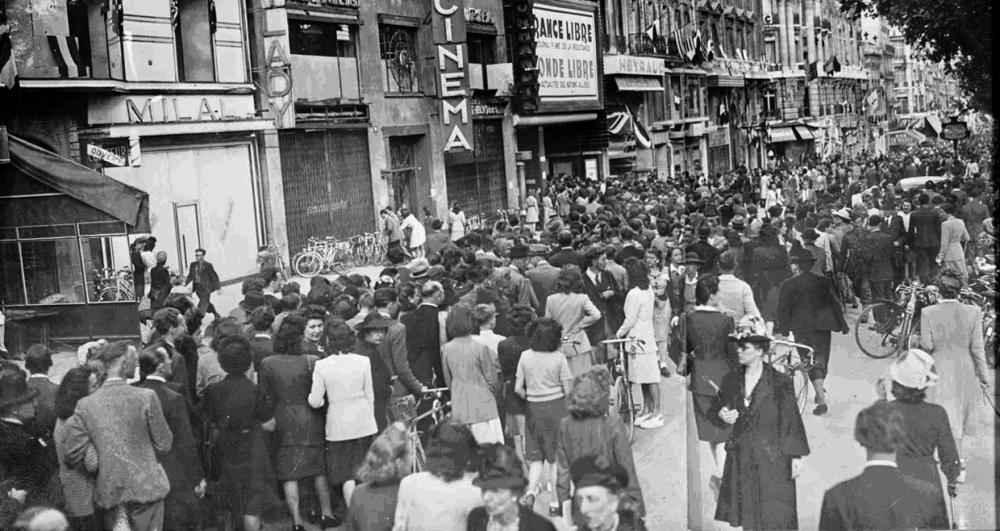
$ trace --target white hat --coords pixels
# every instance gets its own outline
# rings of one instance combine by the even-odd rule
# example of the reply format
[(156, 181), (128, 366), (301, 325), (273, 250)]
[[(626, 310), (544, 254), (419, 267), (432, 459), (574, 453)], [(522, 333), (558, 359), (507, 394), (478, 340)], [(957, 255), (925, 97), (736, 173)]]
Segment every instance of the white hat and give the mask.
[(842, 208), (832, 212), (832, 215), (845, 220), (851, 221), (852, 217), (851, 216), (851, 212), (846, 208)]
[(889, 374), (893, 381), (905, 387), (921, 390), (936, 385), (939, 377), (933, 372), (934, 362), (933, 358), (926, 352), (918, 349), (910, 349), (900, 358), (895, 361), (889, 368)]

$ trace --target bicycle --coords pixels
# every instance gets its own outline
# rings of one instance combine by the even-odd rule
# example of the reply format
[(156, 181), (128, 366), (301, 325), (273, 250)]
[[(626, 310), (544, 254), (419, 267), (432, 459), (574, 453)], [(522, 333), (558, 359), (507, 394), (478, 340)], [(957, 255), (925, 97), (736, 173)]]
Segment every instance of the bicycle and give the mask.
[(293, 257), (292, 262), (293, 271), (298, 275), (307, 278), (313, 277), (321, 273), (330, 271), (340, 274), (347, 273), (347, 259), (349, 255), (351, 246), (350, 242), (343, 242), (331, 237), (322, 239), (310, 237), (307, 246)]
[(631, 344), (642, 347), (646, 343), (640, 338), (621, 338), (601, 341), (602, 345), (622, 345), (618, 350), (618, 357), (610, 365), (612, 378), (611, 411), (619, 416), (625, 427), (630, 442), (634, 441), (636, 406), (632, 391), (632, 386), (629, 376), (628, 354), (626, 345)]
[(124, 268), (116, 271), (112, 268), (95, 269), (95, 299), (102, 302), (119, 301), (133, 301), (135, 298), (132, 271)]
[[(796, 403), (800, 413), (804, 412), (808, 405), (811, 382), (808, 371), (814, 367), (815, 363), (812, 347), (786, 340), (772, 339), (770, 349), (766, 355), (767, 361), (774, 369), (792, 378), (795, 391)], [(779, 355), (777, 347), (785, 347), (786, 351)], [(797, 374), (801, 374), (801, 378), (796, 378)]]
[(447, 419), (449, 415), (450, 401), (442, 402), (443, 393), (450, 391), (447, 387), (426, 390), (417, 402), (417, 407), (429, 396), (433, 396), (433, 402), (429, 410), (406, 421), (411, 457), (411, 473), (424, 471), (426, 463), (426, 456), (421, 437), (422, 433), (418, 428), (418, 423), (427, 418), (432, 418), (435, 426)]
[(969, 281), (969, 288), (960, 290), (959, 301), (978, 306), (982, 312), (983, 343), (987, 360), (990, 366), (996, 368), (998, 359), (995, 333), (996, 329), (996, 311), (995, 307), (996, 293), (985, 278), (981, 277)]
[(856, 343), (864, 354), (874, 359), (885, 359), (914, 346), (913, 339), (919, 337), (919, 313), (921, 308), (935, 302), (936, 298), (934, 289), (922, 286), (918, 280), (899, 285), (895, 290), (896, 300), (881, 300), (866, 307), (860, 315), (854, 329)]

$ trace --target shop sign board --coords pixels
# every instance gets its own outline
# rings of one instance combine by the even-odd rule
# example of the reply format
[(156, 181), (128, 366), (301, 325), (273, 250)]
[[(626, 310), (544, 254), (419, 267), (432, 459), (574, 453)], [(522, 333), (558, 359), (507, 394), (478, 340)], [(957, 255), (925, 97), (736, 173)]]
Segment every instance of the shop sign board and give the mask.
[(89, 157), (105, 162), (111, 165), (121, 167), (126, 165), (126, 161), (125, 158), (101, 147), (93, 144), (87, 144), (87, 153)]
[(567, 2), (536, 2), (533, 11), (536, 21), (535, 39), (540, 92), (543, 107), (548, 103), (578, 103), (600, 105), (600, 71), (601, 64), (597, 34), (596, 16), (593, 8), (579, 7)]
[(473, 117), (489, 117), (504, 116), (507, 105), (507, 100), (500, 98), (488, 98), (474, 97), (470, 99), (471, 110)]
[(947, 123), (942, 124), (942, 129), (940, 134), (940, 138), (946, 140), (961, 140), (970, 137), (970, 131), (965, 121), (952, 121)]
[(608, 55), (604, 57), (604, 75), (611, 75), (619, 74), (626, 75), (631, 75), (662, 76), (666, 71), (665, 60), (649, 57), (644, 57), (624, 55)]
[(466, 22), (471, 23), (495, 27), (497, 22), (495, 14), (489, 10), (470, 7), (466, 7), (464, 13)]
[(441, 106), (441, 117), (447, 136), (444, 143), (443, 151), (462, 150), (473, 151), (471, 139), (473, 139), (469, 97), (470, 91), (467, 70), (466, 36), (464, 20), (463, 0), (433, 0), (432, 21), (434, 32), (436, 70), (438, 75), (438, 96)]
[(88, 123), (93, 124), (151, 124), (249, 120), (256, 119), (252, 94), (245, 95), (174, 95), (93, 97), (88, 106)]

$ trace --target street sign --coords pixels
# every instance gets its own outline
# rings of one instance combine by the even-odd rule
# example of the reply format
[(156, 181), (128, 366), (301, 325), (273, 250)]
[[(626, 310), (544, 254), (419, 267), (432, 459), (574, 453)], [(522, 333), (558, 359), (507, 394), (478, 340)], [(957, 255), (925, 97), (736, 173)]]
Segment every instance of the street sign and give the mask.
[(90, 157), (103, 161), (115, 166), (126, 166), (126, 160), (122, 157), (108, 150), (92, 144), (88, 144), (87, 153)]
[(961, 140), (969, 137), (970, 133), (965, 121), (953, 121), (942, 124), (942, 130), (940, 134), (940, 138), (946, 140)]

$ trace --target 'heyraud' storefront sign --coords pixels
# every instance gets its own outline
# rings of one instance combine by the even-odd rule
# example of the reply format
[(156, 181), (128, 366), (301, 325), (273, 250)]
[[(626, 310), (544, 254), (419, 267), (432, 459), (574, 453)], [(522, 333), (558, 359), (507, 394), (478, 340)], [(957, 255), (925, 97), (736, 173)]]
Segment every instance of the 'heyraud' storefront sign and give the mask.
[(433, 0), (434, 19), (433, 23), (436, 53), (435, 60), (439, 79), (438, 94), (441, 106), (441, 118), (448, 133), (443, 150), (473, 150), (470, 140), (472, 129), (468, 97), (470, 92), (467, 71), (465, 38), (466, 34), (463, 18), (462, 0)]
[(599, 58), (594, 11), (544, 4), (536, 1), (533, 11), (537, 21), (537, 26), (535, 38), (539, 72), (540, 96), (543, 101), (595, 101), (599, 99), (598, 62)]

